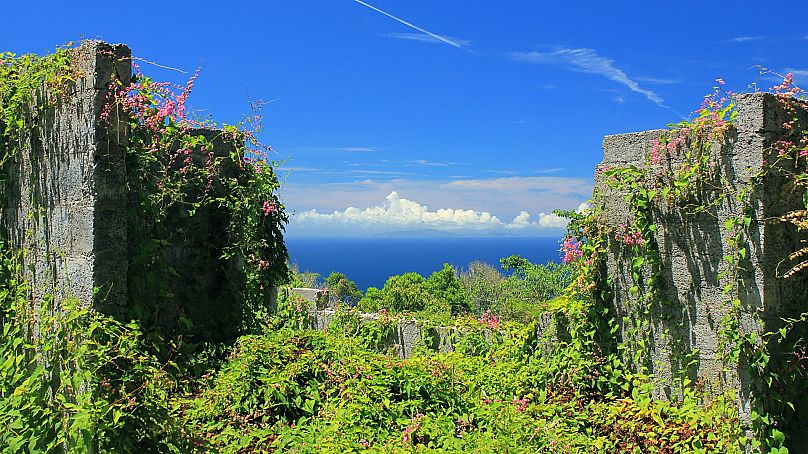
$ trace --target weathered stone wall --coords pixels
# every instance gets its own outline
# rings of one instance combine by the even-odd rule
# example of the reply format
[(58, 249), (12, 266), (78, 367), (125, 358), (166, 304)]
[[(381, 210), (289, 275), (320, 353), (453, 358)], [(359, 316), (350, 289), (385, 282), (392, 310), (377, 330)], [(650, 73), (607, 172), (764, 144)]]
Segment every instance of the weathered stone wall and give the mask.
[(81, 76), (76, 81), (71, 96), (55, 101), (43, 90), (30, 114), (36, 125), (22, 151), (6, 163), (7, 184), (1, 222), (12, 246), (26, 252), (25, 265), (31, 270), (30, 277), (36, 299), (40, 300), (45, 293), (53, 293), (57, 296), (71, 295), (88, 304), (93, 301), (94, 289), (99, 289), (106, 304), (114, 306), (126, 305), (126, 200), (124, 149), (128, 132), (123, 128), (113, 131), (98, 120), (106, 100), (108, 83), (115, 77), (127, 84), (131, 75), (130, 52), (126, 46), (89, 42), (73, 50), (73, 60)]
[[(457, 340), (468, 334), (469, 330), (451, 326), (445, 327), (430, 327), (426, 332), (419, 320), (412, 318), (401, 318), (396, 321), (389, 336), (384, 342), (383, 348), (393, 350), (400, 358), (405, 359), (411, 357), (417, 346), (425, 347), (441, 353), (447, 353), (455, 350)], [(308, 303), (308, 311), (307, 328), (325, 332), (337, 317), (338, 306), (329, 300), (327, 290), (308, 288), (293, 288), (285, 290), (287, 296), (293, 293), (303, 298)], [(557, 330), (557, 321), (552, 313), (546, 313), (538, 320), (536, 333), (537, 341), (536, 348), (546, 352), (550, 350), (552, 344), (559, 336), (566, 337), (562, 330)], [(380, 313), (359, 313), (360, 321), (365, 324), (383, 318)], [(493, 333), (489, 328), (480, 328), (486, 340), (490, 340)]]
[[(728, 280), (718, 278), (730, 266), (724, 256), (733, 254), (724, 220), (739, 216), (742, 205), (733, 198), (721, 201), (721, 194), (740, 192), (767, 162), (774, 162), (777, 155), (771, 146), (783, 137), (786, 113), (774, 95), (759, 93), (739, 96), (737, 123), (726, 144), (712, 146), (711, 153), (724, 177), (710, 183), (724, 181), (725, 185), (705, 186), (698, 195), (698, 203), (720, 202), (703, 212), (665, 206), (655, 207), (651, 213), (659, 230), (655, 236), (662, 262), (658, 275), (661, 279), (662, 302), (651, 305), (647, 314), (638, 308), (637, 294), (632, 294), (631, 258), (619, 242), (611, 241), (607, 264), (608, 274), (612, 281), (615, 310), (621, 323), (620, 332), (623, 340), (634, 347), (627, 354), (643, 353), (638, 359), (657, 377), (657, 398), (673, 398), (671, 384), (673, 377), (683, 376), (702, 381), (716, 393), (738, 390), (740, 418), (748, 422), (751, 409), (751, 396), (760, 384), (752, 377), (746, 364), (724, 364), (720, 355), (721, 323), (730, 307), (729, 301), (737, 296), (741, 302), (739, 328), (740, 334), (772, 332), (782, 325), (782, 317), (796, 317), (805, 310), (808, 282), (804, 274), (785, 280), (781, 276), (785, 270), (780, 262), (790, 253), (800, 248), (803, 238), (793, 226), (772, 219), (789, 211), (803, 208), (802, 195), (777, 172), (769, 172), (751, 194), (753, 218), (748, 235), (749, 250), (737, 292), (723, 293)], [(609, 167), (631, 165), (646, 169), (652, 139), (659, 138), (663, 130), (606, 136), (603, 142), (604, 158), (596, 178), (596, 187), (604, 188), (605, 220), (610, 227), (631, 223), (633, 216), (625, 199), (626, 193), (605, 188), (603, 170)], [(661, 165), (676, 168), (681, 162), (681, 153)], [(797, 414), (805, 412), (807, 408), (797, 408)], [(798, 115), (807, 117), (803, 109)]]
[[(5, 236), (11, 247), (25, 252), (24, 264), (33, 287), (33, 300), (38, 305), (48, 293), (59, 299), (69, 296), (114, 316), (132, 317), (130, 307), (133, 298), (153, 299), (157, 296), (137, 278), (145, 268), (132, 266), (134, 257), (147, 238), (136, 237), (131, 209), (142, 195), (128, 185), (126, 154), (129, 133), (126, 121), (118, 121), (116, 108), (110, 111), (108, 120), (102, 120), (101, 115), (109, 101), (110, 82), (116, 80), (125, 86), (130, 83), (132, 74), (131, 53), (128, 46), (89, 41), (72, 50), (72, 62), (79, 75), (69, 95), (54, 101), (43, 88), (29, 114), (35, 126), (22, 150), (2, 168), (7, 178), (0, 205), (0, 238)], [(156, 322), (170, 329), (177, 328), (179, 317), (190, 319), (196, 333), (219, 338), (232, 336), (239, 325), (241, 266), (237, 258), (226, 262), (222, 259), (230, 213), (220, 208), (202, 207), (192, 216), (182, 207), (169, 210), (164, 229), (172, 232), (166, 252), (170, 266), (178, 274), (166, 277), (173, 300), (159, 309)], [(233, 146), (221, 139), (219, 131), (200, 129), (192, 133), (206, 136), (216, 156), (229, 156)], [(239, 171), (234, 166), (220, 170), (227, 176)], [(213, 186), (212, 197), (227, 189)]]

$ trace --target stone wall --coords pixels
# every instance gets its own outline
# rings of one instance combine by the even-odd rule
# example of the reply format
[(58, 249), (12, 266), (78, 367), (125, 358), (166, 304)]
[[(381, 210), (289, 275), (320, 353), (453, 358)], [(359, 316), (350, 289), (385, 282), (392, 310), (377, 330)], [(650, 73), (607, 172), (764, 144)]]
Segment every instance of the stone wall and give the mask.
[[(423, 324), (417, 319), (409, 317), (397, 319), (389, 336), (384, 342), (383, 349), (391, 349), (402, 359), (406, 359), (412, 356), (416, 348), (420, 346), (441, 353), (447, 353), (455, 350), (457, 342), (463, 337), (469, 334), (470, 329), (447, 326), (443, 326), (424, 328)], [(329, 300), (327, 290), (307, 288), (286, 289), (286, 295), (293, 293), (303, 298), (308, 304), (308, 312), (307, 327), (319, 331), (327, 331), (337, 315), (338, 305), (333, 301)], [(536, 348), (546, 352), (550, 350), (551, 345), (559, 336), (565, 338), (564, 328), (557, 330), (557, 320), (552, 313), (546, 313), (538, 320), (536, 335), (537, 340)], [(361, 323), (368, 323), (381, 319), (382, 315), (378, 313), (358, 313)], [(490, 341), (493, 333), (489, 328), (480, 328), (485, 339)]]
[[(113, 108), (108, 121), (100, 117), (109, 100), (110, 81), (116, 80), (127, 86), (132, 76), (131, 53), (126, 45), (89, 41), (72, 50), (72, 61), (79, 75), (69, 95), (53, 101), (43, 89), (29, 114), (35, 126), (22, 151), (5, 164), (6, 185), (0, 198), (0, 240), (4, 237), (12, 247), (25, 253), (24, 264), (33, 287), (33, 300), (37, 306), (48, 293), (60, 300), (68, 295), (113, 316), (131, 317), (131, 298), (155, 298), (149, 289), (133, 283), (143, 268), (132, 268), (133, 259), (145, 238), (135, 238), (130, 209), (140, 195), (128, 187), (126, 152), (129, 132), (126, 122), (117, 118)], [(170, 265), (178, 274), (167, 277), (173, 301), (160, 308), (157, 322), (169, 329), (177, 328), (180, 315), (192, 321), (195, 333), (204, 336), (231, 337), (238, 326), (239, 282), (240, 265), (237, 259), (223, 264), (222, 253), (230, 214), (225, 209), (202, 207), (192, 217), (182, 208), (171, 210), (165, 222), (173, 233), (166, 251)], [(233, 147), (220, 139), (218, 131), (201, 129), (192, 133), (207, 136), (217, 157), (229, 155)], [(237, 172), (237, 168), (223, 168), (226, 174)], [(212, 196), (226, 189), (214, 187)]]
[[(803, 194), (789, 185), (780, 173), (768, 173), (751, 195), (753, 218), (749, 231), (749, 249), (737, 292), (723, 293), (727, 280), (718, 277), (729, 266), (724, 256), (733, 254), (724, 221), (739, 214), (742, 205), (733, 199), (723, 200), (704, 212), (664, 206), (654, 208), (652, 214), (658, 231), (654, 239), (661, 255), (662, 302), (652, 305), (647, 313), (638, 310), (637, 296), (630, 291), (634, 283), (624, 246), (611, 240), (607, 263), (608, 276), (612, 279), (614, 306), (619, 321), (622, 339), (635, 347), (644, 339), (648, 341), (639, 360), (656, 376), (658, 398), (676, 398), (670, 385), (674, 376), (685, 376), (709, 386), (714, 393), (738, 390), (739, 416), (749, 423), (753, 395), (760, 388), (747, 364), (724, 364), (720, 353), (721, 323), (730, 307), (729, 301), (737, 296), (741, 302), (739, 334), (773, 332), (783, 325), (783, 317), (797, 317), (805, 310), (808, 282), (804, 273), (787, 280), (780, 277), (784, 271), (780, 262), (790, 253), (800, 248), (804, 239), (793, 226), (772, 219), (789, 211), (803, 208)], [(782, 127), (787, 116), (774, 95), (758, 93), (740, 96), (737, 101), (738, 112), (736, 129), (723, 146), (713, 146), (711, 153), (723, 176), (724, 186), (704, 187), (698, 195), (701, 203), (720, 200), (720, 194), (738, 194), (767, 162), (774, 162), (777, 155), (770, 147), (785, 134)], [(633, 216), (625, 199), (626, 193), (605, 188), (603, 170), (609, 167), (632, 165), (647, 169), (652, 140), (661, 136), (663, 130), (606, 136), (603, 141), (604, 159), (598, 168), (595, 187), (604, 188), (605, 220), (610, 227), (631, 223)], [(675, 168), (682, 160), (675, 157), (661, 165)], [(797, 408), (798, 417), (802, 419), (807, 408)], [(798, 112), (805, 121), (806, 110)]]
[(100, 122), (99, 117), (107, 98), (107, 86), (114, 76), (128, 85), (131, 74), (130, 51), (126, 46), (89, 42), (73, 50), (73, 60), (80, 75), (70, 96), (55, 102), (43, 90), (30, 114), (36, 125), (22, 151), (6, 163), (7, 184), (1, 222), (11, 246), (26, 252), (25, 263), (30, 272), (35, 298), (40, 300), (45, 293), (54, 293), (58, 296), (71, 295), (88, 304), (94, 300), (94, 289), (99, 289), (106, 305), (121, 306), (126, 304), (127, 241), (126, 216), (127, 201), (124, 153), (127, 137), (125, 127), (114, 131)]

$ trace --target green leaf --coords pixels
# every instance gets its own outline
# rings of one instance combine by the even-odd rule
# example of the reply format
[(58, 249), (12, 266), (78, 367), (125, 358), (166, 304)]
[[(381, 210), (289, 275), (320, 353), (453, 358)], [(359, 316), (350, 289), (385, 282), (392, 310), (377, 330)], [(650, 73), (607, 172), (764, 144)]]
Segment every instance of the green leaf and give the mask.
[(777, 447), (781, 447), (785, 440), (785, 435), (780, 431), (776, 429), (772, 429), (772, 438), (776, 444)]

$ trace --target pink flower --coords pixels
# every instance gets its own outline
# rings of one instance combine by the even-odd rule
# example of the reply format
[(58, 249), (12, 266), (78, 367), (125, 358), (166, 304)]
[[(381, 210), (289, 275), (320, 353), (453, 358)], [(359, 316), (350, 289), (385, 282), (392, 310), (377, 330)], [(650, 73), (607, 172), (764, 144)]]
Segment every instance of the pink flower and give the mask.
[(616, 231), (614, 236), (615, 240), (624, 244), (628, 246), (640, 246), (644, 245), (645, 241), (643, 237), (641, 232), (637, 231), (631, 231), (623, 224), (619, 224)]
[(485, 312), (482, 316), (479, 321), (480, 323), (485, 325), (492, 329), (496, 330), (500, 328), (501, 324), (497, 317), (493, 314), (490, 309)]
[(660, 162), (661, 158), (659, 151), (661, 147), (660, 139), (656, 138), (658, 139), (653, 139), (649, 142), (652, 144), (651, 157), (651, 161), (652, 165), (656, 165)]
[(411, 437), (412, 433), (420, 429), (421, 427), (420, 421), (425, 417), (422, 413), (417, 413), (412, 419), (412, 424), (403, 430), (402, 439), (403, 443), (408, 443), (411, 441)]
[(277, 208), (275, 204), (268, 202), (270, 201), (265, 201), (266, 202), (263, 202), (262, 212), (263, 211), (265, 216), (277, 211)]
[(529, 399), (525, 398), (521, 398), (523, 399), (513, 399), (513, 402), (516, 406), (516, 411), (518, 412), (522, 412), (526, 410)]
[(573, 263), (583, 256), (583, 252), (581, 249), (581, 242), (577, 241), (573, 238), (568, 236), (564, 238), (561, 249), (563, 255), (562, 259), (562, 263), (567, 264)]

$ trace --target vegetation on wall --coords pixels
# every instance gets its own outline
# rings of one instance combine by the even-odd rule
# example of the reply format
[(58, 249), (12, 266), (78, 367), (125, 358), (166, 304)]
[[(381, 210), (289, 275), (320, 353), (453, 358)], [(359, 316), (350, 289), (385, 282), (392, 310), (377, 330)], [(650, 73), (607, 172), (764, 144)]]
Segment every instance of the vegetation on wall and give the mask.
[[(785, 319), (771, 332), (759, 318), (755, 329), (741, 330), (743, 289), (748, 285), (749, 262), (752, 252), (749, 238), (762, 222), (789, 222), (804, 230), (807, 211), (802, 207), (784, 214), (778, 219), (761, 219), (755, 212), (754, 203), (764, 182), (777, 181), (786, 191), (805, 192), (805, 159), (808, 154), (808, 133), (797, 115), (804, 92), (794, 85), (790, 73), (773, 91), (786, 117), (777, 140), (765, 151), (763, 169), (739, 187), (734, 187), (720, 167), (720, 153), (734, 141), (736, 113), (733, 94), (723, 91), (723, 81), (719, 80), (714, 92), (706, 97), (695, 119), (675, 124), (651, 142), (644, 166), (631, 165), (599, 169), (603, 186), (595, 189), (593, 209), (584, 216), (571, 213), (570, 236), (565, 240), (579, 269), (579, 286), (607, 300), (611, 277), (604, 274), (604, 260), (609, 251), (618, 251), (617, 260), (630, 279), (628, 305), (633, 316), (622, 319), (623, 342), (616, 346), (634, 370), (645, 374), (652, 370), (649, 354), (653, 340), (652, 313), (659, 314), (666, 304), (660, 274), (662, 263), (656, 240), (660, 222), (666, 211), (686, 216), (704, 215), (718, 217), (719, 208), (731, 213), (723, 222), (726, 241), (723, 271), (717, 275), (726, 300), (724, 307), (714, 308), (708, 316), (718, 318), (719, 344), (725, 367), (747, 365), (749, 374), (765, 388), (753, 393), (752, 423), (756, 434), (750, 446), (769, 452), (786, 452), (784, 430), (799, 431), (794, 412), (795, 404), (804, 397), (794, 390), (804, 388), (805, 378), (802, 352), (804, 325), (808, 313)], [(603, 219), (604, 197), (610, 192), (622, 195), (631, 212), (630, 222), (613, 226)], [(685, 387), (692, 383), (689, 377), (694, 358), (684, 356), (680, 361), (677, 387)], [(781, 276), (788, 279), (806, 266), (801, 261), (805, 250), (798, 250), (782, 261), (796, 263)], [(666, 338), (676, 337), (666, 329)]]
[[(220, 232), (220, 268), (237, 294), (223, 295), (224, 325), (232, 335), (258, 329), (266, 315), (269, 289), (288, 280), (287, 254), (282, 235), (287, 218), (276, 196), (278, 182), (264, 148), (256, 138), (256, 115), (249, 122), (210, 130), (211, 124), (194, 121), (185, 106), (196, 75), (182, 88), (155, 82), (138, 72), (126, 87), (114, 78), (108, 89), (110, 96), (101, 116), (111, 130), (127, 135), (125, 150), (128, 192), (132, 197), (128, 220), (130, 248), (128, 311), (117, 319), (99, 313), (86, 301), (57, 298), (46, 292), (41, 302), (32, 298), (35, 293), (25, 278), (25, 252), (11, 249), (0, 232), (0, 297), (3, 359), (0, 367), (0, 402), (5, 430), (0, 434), (0, 448), (16, 452), (51, 452), (67, 446), (71, 452), (144, 450), (159, 452), (187, 452), (186, 438), (170, 397), (195, 385), (188, 375), (221, 357), (227, 346), (195, 345), (182, 337), (169, 337), (193, 331), (189, 318), (175, 308), (172, 283), (178, 275), (169, 256), (178, 234), (171, 219), (193, 218), (208, 209), (227, 214)], [(29, 151), (45, 131), (47, 118), (55, 118), (80, 75), (71, 63), (74, 50), (64, 48), (49, 56), (0, 54), (0, 164)], [(47, 210), (32, 194), (25, 194), (33, 206), (30, 216), (42, 223)], [(10, 178), (4, 167), (0, 184)]]

